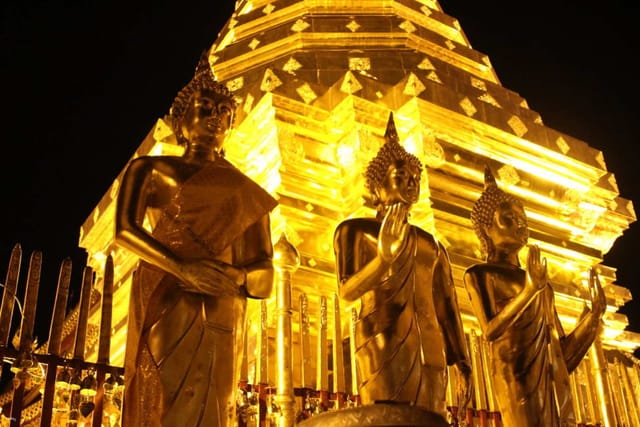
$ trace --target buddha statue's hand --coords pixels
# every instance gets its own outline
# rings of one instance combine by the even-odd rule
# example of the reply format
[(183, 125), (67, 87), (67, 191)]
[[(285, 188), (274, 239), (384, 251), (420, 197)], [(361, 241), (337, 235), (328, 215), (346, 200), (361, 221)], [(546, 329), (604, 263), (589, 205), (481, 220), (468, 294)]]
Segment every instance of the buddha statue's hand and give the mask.
[(406, 246), (409, 227), (408, 220), (408, 206), (403, 203), (396, 203), (389, 207), (383, 219), (378, 238), (378, 253), (384, 261), (391, 262), (402, 252)]
[(606, 297), (597, 273), (594, 268), (591, 268), (589, 274), (589, 291), (591, 302), (591, 310), (594, 315), (599, 318), (605, 313), (606, 309)]
[(538, 293), (544, 289), (548, 282), (547, 267), (547, 263), (546, 258), (540, 256), (540, 248), (536, 245), (530, 245), (527, 260), (527, 278), (525, 286), (528, 290), (534, 293), (534, 295)]
[(237, 295), (239, 292), (239, 287), (231, 278), (221, 271), (220, 264), (214, 260), (204, 259), (184, 260), (180, 265), (180, 270), (179, 279), (181, 279), (180, 286), (189, 292), (216, 296)]

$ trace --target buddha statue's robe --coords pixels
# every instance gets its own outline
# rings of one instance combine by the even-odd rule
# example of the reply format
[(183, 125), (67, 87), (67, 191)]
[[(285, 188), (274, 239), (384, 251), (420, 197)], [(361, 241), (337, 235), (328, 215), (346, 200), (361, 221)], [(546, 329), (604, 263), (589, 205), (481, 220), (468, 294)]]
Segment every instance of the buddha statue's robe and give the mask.
[[(387, 401), (401, 402), (416, 406), (445, 417), (446, 409), (447, 366), (466, 359), (463, 331), (447, 254), (444, 248), (433, 236), (414, 226), (410, 226), (407, 245), (388, 268), (379, 285), (360, 296), (360, 307), (355, 327), (355, 354), (360, 398), (363, 404)], [(335, 242), (338, 270), (342, 281), (359, 270), (376, 256), (380, 223), (377, 219), (357, 218), (342, 222), (336, 230)]]
[[(236, 295), (211, 296), (185, 290), (176, 277), (146, 262), (140, 262), (132, 283), (125, 365), (125, 396), (122, 421), (126, 427), (150, 426), (232, 426), (234, 421), (237, 387), (245, 323), (246, 293), (240, 286)], [(272, 197), (224, 159), (219, 159), (194, 174), (179, 187), (161, 214), (152, 234), (178, 256), (187, 259), (213, 259), (241, 267), (254, 260), (241, 258), (252, 252), (243, 247), (254, 233), (268, 233), (268, 213), (277, 204)]]
[[(565, 336), (555, 309), (553, 289), (548, 284), (541, 292), (537, 294), (518, 316), (514, 323), (499, 336), (490, 342), (490, 369), (494, 393), (505, 426), (540, 427), (552, 427), (572, 425), (573, 414), (568, 369), (560, 342)], [(484, 310), (491, 315), (489, 319), (496, 315), (520, 292), (525, 281), (525, 271), (515, 266), (488, 264), (480, 264), (470, 268), (467, 273), (474, 276), (478, 287), (473, 295), (479, 295)]]

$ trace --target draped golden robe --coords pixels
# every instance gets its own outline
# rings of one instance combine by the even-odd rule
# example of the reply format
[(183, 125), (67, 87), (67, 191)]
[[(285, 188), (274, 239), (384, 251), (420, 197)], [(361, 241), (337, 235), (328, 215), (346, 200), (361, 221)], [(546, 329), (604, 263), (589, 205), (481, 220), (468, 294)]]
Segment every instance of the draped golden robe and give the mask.
[[(181, 288), (177, 278), (146, 262), (140, 262), (132, 283), (125, 365), (125, 392), (123, 423), (126, 427), (151, 426), (232, 426), (235, 412), (235, 400), (245, 321), (246, 297), (239, 288), (237, 296), (211, 296), (188, 292)], [(174, 195), (170, 204), (166, 207), (153, 231), (153, 236), (180, 257), (187, 259), (209, 258), (240, 266), (248, 261), (236, 258), (233, 246), (242, 244), (245, 234), (276, 205), (275, 200), (256, 184), (222, 158), (188, 178)]]
[[(548, 284), (543, 291), (536, 295), (511, 326), (501, 335), (490, 343), (491, 360), (490, 366), (494, 392), (505, 427), (511, 426), (534, 427), (554, 427), (571, 425), (573, 414), (568, 371), (560, 341), (565, 336), (554, 306), (553, 289)], [(467, 273), (476, 276), (480, 285), (478, 291), (483, 304), (493, 316), (501, 311), (505, 305), (521, 291), (521, 286), (516, 283), (524, 283), (524, 271), (516, 267), (505, 267), (487, 264), (472, 266)]]
[[(446, 409), (447, 366), (467, 358), (464, 343), (464, 337), (453, 281), (451, 277), (448, 256), (443, 246), (432, 236), (419, 228), (411, 226), (406, 247), (389, 268), (385, 276), (378, 286), (360, 296), (361, 305), (355, 329), (356, 363), (360, 397), (363, 404), (387, 401), (401, 402), (417, 406), (445, 417)], [(338, 268), (341, 280), (355, 273), (376, 256), (380, 222), (374, 219), (349, 219), (338, 226), (335, 239)]]

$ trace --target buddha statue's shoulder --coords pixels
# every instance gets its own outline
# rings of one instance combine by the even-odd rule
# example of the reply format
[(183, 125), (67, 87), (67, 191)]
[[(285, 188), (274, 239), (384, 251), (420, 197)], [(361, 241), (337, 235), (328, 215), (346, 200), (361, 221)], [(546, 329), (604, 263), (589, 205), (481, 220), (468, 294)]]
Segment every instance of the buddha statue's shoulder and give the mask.
[(369, 233), (375, 231), (376, 235), (381, 225), (381, 222), (374, 218), (357, 217), (359, 218), (350, 218), (346, 219), (339, 223), (336, 229), (336, 233), (355, 232), (362, 232)]
[(490, 275), (508, 276), (511, 277), (515, 275), (517, 276), (525, 274), (525, 271), (519, 267), (514, 265), (498, 263), (479, 263), (471, 266), (466, 270), (466, 274), (469, 274), (480, 277)]
[(185, 168), (186, 164), (185, 160), (179, 156), (163, 156), (143, 155), (135, 158), (131, 160), (128, 166), (129, 169), (136, 169), (140, 170), (143, 169), (152, 170), (158, 172), (170, 173), (172, 171), (179, 170)]

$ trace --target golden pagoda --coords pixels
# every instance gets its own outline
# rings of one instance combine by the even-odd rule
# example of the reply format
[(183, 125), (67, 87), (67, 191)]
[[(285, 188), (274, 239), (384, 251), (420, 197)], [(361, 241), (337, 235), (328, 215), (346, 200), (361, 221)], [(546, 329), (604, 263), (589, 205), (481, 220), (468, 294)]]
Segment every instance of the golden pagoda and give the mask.
[[(632, 202), (620, 196), (614, 175), (607, 170), (602, 152), (575, 138), (545, 126), (540, 114), (528, 108), (526, 100), (501, 84), (486, 54), (473, 50), (458, 21), (444, 12), (436, 0), (237, 0), (235, 10), (211, 47), (209, 60), (216, 78), (231, 90), (239, 102), (235, 129), (226, 143), (227, 158), (278, 199), (279, 205), (272, 215), (272, 236), (283, 236), (296, 253), (296, 268), (287, 267), (283, 284), (291, 287), (289, 306), (279, 305), (275, 293), (267, 302), (250, 305), (250, 327), (246, 338), (247, 356), (242, 381), (262, 397), (274, 395), (289, 382), (296, 396), (295, 412), (307, 414), (356, 404), (350, 341), (352, 307), (339, 306), (334, 268), (333, 233), (338, 223), (353, 216), (374, 216), (365, 194), (363, 170), (382, 144), (388, 113), (393, 112), (401, 142), (426, 165), (420, 202), (412, 210), (411, 222), (435, 235), (445, 245), (451, 259), (462, 316), (472, 355), (475, 386), (473, 418), (499, 425), (488, 369), (486, 347), (461, 278), (466, 268), (481, 260), (480, 244), (471, 229), (470, 210), (483, 188), (483, 172), (486, 164), (496, 171), (501, 187), (525, 201), (531, 234), (530, 242), (539, 245), (546, 259), (563, 328), (571, 331), (588, 297), (586, 286), (589, 269), (596, 265), (608, 299), (602, 334), (571, 378), (576, 422), (582, 425), (640, 425), (640, 362), (632, 354), (640, 345), (640, 333), (626, 330), (628, 319), (617, 310), (632, 298), (629, 289), (616, 283), (615, 269), (602, 264), (603, 257), (636, 218)], [(120, 175), (83, 225), (79, 244), (88, 251), (88, 263), (99, 274), (108, 255), (114, 260), (114, 282), (111, 365), (123, 365), (129, 290), (137, 259), (113, 244), (113, 222)], [(170, 128), (161, 117), (133, 155), (180, 153)], [(252, 420), (263, 425), (287, 412), (275, 405), (256, 405)], [(293, 335), (292, 346), (283, 349), (282, 328)], [(94, 309), (89, 323), (99, 325), (100, 309)], [(456, 375), (450, 375), (450, 390)]]

